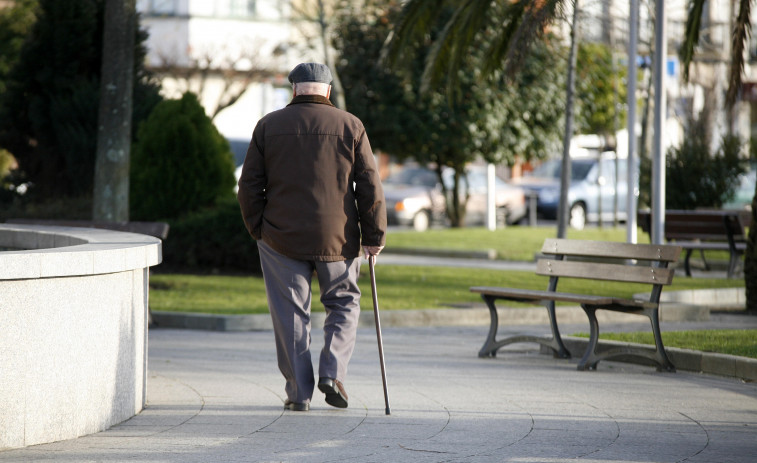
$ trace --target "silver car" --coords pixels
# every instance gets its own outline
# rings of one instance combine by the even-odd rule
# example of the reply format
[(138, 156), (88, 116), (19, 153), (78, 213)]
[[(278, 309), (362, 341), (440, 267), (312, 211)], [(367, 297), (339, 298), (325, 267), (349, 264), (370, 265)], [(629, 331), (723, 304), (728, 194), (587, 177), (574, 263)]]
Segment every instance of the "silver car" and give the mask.
[[(419, 231), (423, 231), (433, 224), (448, 224), (445, 208), (445, 198), (436, 173), (430, 169), (422, 167), (407, 167), (382, 181), (387, 204), (388, 223), (410, 226)], [(522, 189), (509, 184), (499, 178), (495, 178), (495, 202), (498, 225), (515, 224), (526, 216), (525, 194)], [(469, 197), (466, 209), (465, 225), (483, 225), (486, 221), (487, 178), (485, 170), (472, 166), (466, 172), (464, 180), (468, 182)], [(453, 169), (446, 168), (442, 175), (448, 191), (453, 187)]]
[[(571, 181), (568, 192), (569, 222), (572, 228), (583, 229), (588, 222), (613, 221), (616, 198), (618, 206), (618, 220), (627, 221), (627, 197), (628, 193), (627, 174), (627, 159), (617, 159), (618, 173), (616, 180), (616, 158), (605, 156), (600, 159), (596, 158), (571, 158)], [(532, 172), (514, 182), (525, 189), (528, 194), (537, 195), (537, 214), (548, 219), (556, 219), (560, 196), (560, 178), (562, 159), (553, 159), (544, 162)], [(634, 193), (639, 194), (636, 187)]]

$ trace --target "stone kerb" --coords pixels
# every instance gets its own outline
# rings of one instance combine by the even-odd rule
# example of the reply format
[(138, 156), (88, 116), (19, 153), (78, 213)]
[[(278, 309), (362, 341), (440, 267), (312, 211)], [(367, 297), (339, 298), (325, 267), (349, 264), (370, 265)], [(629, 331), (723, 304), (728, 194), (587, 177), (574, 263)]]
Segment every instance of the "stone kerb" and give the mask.
[(144, 408), (147, 358), (147, 319), (149, 268), (162, 262), (161, 240), (149, 236), (95, 229), (0, 224), (0, 290), (0, 398), (0, 450), (67, 439), (104, 430), (135, 415)]

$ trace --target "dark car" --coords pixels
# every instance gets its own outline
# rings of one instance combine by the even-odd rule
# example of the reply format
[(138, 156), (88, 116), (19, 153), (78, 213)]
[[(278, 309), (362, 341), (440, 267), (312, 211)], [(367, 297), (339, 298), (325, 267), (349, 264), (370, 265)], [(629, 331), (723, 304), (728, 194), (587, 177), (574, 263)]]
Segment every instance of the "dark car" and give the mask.
[[(447, 222), (444, 194), (436, 173), (430, 169), (422, 167), (407, 167), (383, 181), (384, 191), (387, 202), (387, 213), (389, 224), (408, 225), (419, 231), (426, 230), (431, 224)], [(497, 212), (497, 221), (500, 225), (518, 223), (526, 214), (525, 194), (521, 188), (511, 185), (499, 178), (495, 178), (495, 204)], [(466, 210), (466, 225), (481, 225), (486, 223), (487, 178), (485, 170), (477, 167), (467, 169), (465, 179), (469, 186), (469, 197)], [(453, 169), (445, 169), (442, 174), (448, 190), (453, 187)]]

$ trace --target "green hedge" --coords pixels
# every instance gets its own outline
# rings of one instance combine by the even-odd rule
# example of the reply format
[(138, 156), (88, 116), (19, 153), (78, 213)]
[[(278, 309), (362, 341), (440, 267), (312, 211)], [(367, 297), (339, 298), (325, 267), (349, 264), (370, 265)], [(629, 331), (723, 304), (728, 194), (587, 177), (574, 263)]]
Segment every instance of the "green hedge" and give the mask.
[(260, 273), (260, 265), (257, 245), (245, 228), (236, 198), (231, 196), (220, 201), (215, 207), (201, 210), (171, 221), (169, 234), (163, 245), (163, 263), (157, 270), (189, 270), (203, 272), (231, 272), (236, 271)]
[(185, 93), (180, 100), (164, 100), (155, 107), (146, 121), (140, 125), (136, 142), (132, 147), (130, 190), (130, 219), (149, 221), (174, 219), (182, 217), (188, 213), (210, 207), (226, 196), (232, 194), (235, 183), (233, 160), (228, 141), (220, 134), (194, 94)]

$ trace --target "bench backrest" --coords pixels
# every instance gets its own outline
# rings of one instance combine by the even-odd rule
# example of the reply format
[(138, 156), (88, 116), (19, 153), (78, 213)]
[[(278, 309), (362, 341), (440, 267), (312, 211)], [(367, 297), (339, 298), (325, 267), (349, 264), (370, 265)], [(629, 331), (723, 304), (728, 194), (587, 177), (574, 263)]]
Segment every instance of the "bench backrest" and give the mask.
[[(713, 211), (695, 210), (691, 211), (675, 210), (667, 210), (665, 216), (665, 241), (683, 240), (688, 241), (696, 240), (707, 241), (730, 241), (741, 242), (745, 240), (744, 219), (739, 211)], [(643, 231), (649, 233), (651, 228), (651, 214), (647, 211), (639, 211), (639, 224)]]
[(634, 244), (613, 242), (557, 239), (546, 239), (541, 251), (545, 256), (537, 261), (537, 274), (550, 277), (549, 289), (555, 291), (559, 277), (653, 284), (652, 300), (658, 300), (663, 285), (672, 284), (674, 269), (667, 268), (670, 263), (678, 260), (682, 247), (671, 245)]

